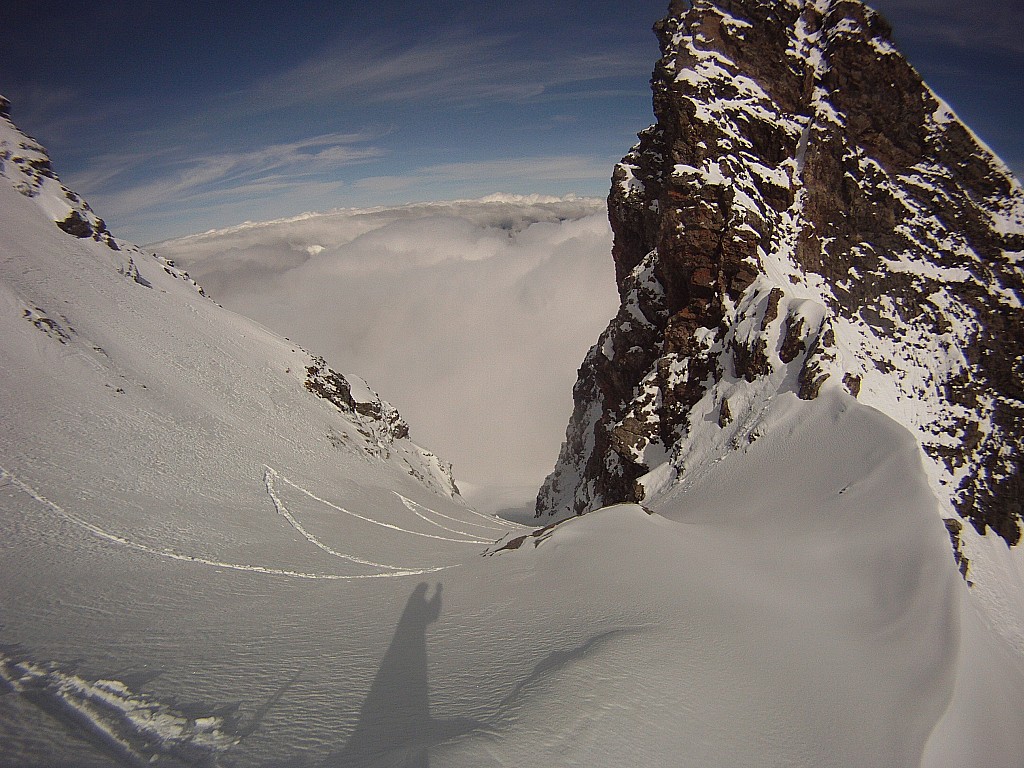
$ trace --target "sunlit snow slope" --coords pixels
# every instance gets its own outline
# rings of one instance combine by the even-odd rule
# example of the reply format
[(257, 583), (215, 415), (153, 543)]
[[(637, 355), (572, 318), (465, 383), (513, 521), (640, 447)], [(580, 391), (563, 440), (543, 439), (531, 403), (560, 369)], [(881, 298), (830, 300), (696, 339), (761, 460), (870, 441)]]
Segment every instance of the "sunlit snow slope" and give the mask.
[[(889, 419), (835, 390), (807, 403), (788, 393), (768, 402), (764, 436), (729, 454), (647, 509), (617, 506), (537, 532), (477, 514), (451, 495), (442, 464), (409, 442), (403, 422), (359, 381), (340, 379), (315, 357), (205, 298), (176, 269), (106, 236), (92, 214), (51, 176), (41, 150), (0, 119), (0, 468), (0, 766), (220, 765), (265, 766), (799, 766), (1018, 765), (1024, 746), (1021, 658), (974, 614), (955, 568), (913, 437)], [(75, 209), (86, 224), (70, 235), (54, 225)]]

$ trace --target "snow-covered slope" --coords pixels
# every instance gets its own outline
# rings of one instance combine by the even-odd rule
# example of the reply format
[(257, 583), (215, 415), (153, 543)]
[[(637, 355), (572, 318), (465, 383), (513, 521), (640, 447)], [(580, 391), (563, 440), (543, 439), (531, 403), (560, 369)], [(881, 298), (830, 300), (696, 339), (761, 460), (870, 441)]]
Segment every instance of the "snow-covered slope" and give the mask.
[[(208, 300), (175, 268), (111, 237), (50, 175), (32, 176), (45, 156), (5, 120), (0, 120), (0, 542), (0, 766), (439, 766), (877, 766), (1017, 766), (1024, 749), (1024, 675), (1018, 650), (979, 614), (949, 557), (949, 544), (915, 439), (890, 419), (832, 388), (808, 402), (788, 392), (765, 400), (761, 437), (727, 452), (645, 508), (622, 504), (537, 532), (477, 513), (454, 496), (441, 465), (408, 440), (404, 423), (359, 380), (338, 376), (316, 357)], [(69, 234), (54, 224), (78, 206), (90, 229)]]
[[(450, 567), (467, 547), (476, 551), (510, 525), (466, 510), (445, 463), (410, 441), (407, 424), (360, 379), (338, 375), (324, 360), (207, 300), (183, 271), (111, 236), (83, 200), (60, 184), (42, 148), (8, 122), (5, 102), (0, 124), (0, 447), (0, 505), (2, 516), (3, 643), (14, 644), (0, 657), (0, 677), (16, 695), (3, 699), (2, 733), (18, 744), (24, 706), (38, 705), (68, 725), (86, 728), (104, 749), (139, 755), (173, 753), (179, 748), (144, 734), (146, 700), (128, 695), (118, 679), (108, 685), (49, 664), (86, 657), (89, 668), (111, 671), (150, 664), (119, 645), (149, 644), (154, 638), (150, 621), (170, 610), (193, 616), (190, 593), (202, 603), (200, 584), (223, 577), (214, 613), (231, 613), (231, 574), (271, 576), (280, 583), (357, 582), (420, 576)], [(15, 764), (74, 764), (43, 747), (55, 734), (39, 736), (41, 753), (1, 750)], [(178, 745), (188, 752), (209, 737), (217, 748), (227, 742), (212, 719)], [(322, 540), (323, 520), (341, 517), (354, 521), (343, 540)], [(193, 652), (171, 635), (172, 654)], [(273, 621), (276, 605), (260, 621)]]

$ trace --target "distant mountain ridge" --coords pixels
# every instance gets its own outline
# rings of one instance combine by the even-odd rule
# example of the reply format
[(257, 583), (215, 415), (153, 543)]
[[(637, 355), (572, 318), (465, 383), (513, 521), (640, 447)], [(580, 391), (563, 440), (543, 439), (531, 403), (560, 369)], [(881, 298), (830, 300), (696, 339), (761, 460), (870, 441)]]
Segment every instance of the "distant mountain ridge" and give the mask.
[(917, 438), (965, 574), (968, 564), (960, 543), (964, 519), (981, 535), (990, 529), (1012, 546), (1021, 540), (1024, 434), (1024, 191), (1009, 171), (925, 84), (892, 44), (889, 25), (879, 14), (857, 0), (676, 0), (655, 28), (663, 50), (652, 80), (656, 121), (615, 169), (609, 200), (621, 309), (584, 360), (575, 389), (575, 408), (558, 463), (538, 495), (537, 517), (563, 517), (621, 501), (643, 501), (721, 455), (756, 440), (765, 403), (784, 391), (812, 400), (825, 388), (840, 388), (906, 426)]

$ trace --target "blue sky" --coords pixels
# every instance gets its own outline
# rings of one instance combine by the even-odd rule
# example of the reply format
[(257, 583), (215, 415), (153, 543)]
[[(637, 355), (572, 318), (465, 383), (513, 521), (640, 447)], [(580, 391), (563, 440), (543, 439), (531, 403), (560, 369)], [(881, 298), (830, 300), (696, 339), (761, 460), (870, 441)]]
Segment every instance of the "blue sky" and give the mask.
[[(612, 166), (652, 119), (648, 78), (659, 51), (650, 27), (668, 6), (666, 0), (553, 0), (393, 2), (205, 2), (40, 0), (0, 11), (0, 92), (12, 99), (14, 120), (47, 146), (65, 183), (84, 195), (118, 235), (144, 242), (236, 223), (339, 207), (480, 196), (494, 192), (605, 195)], [(1016, 172), (1024, 173), (1024, 85), (1024, 6), (1017, 1), (881, 0), (873, 4), (894, 23), (897, 43), (930, 83)]]

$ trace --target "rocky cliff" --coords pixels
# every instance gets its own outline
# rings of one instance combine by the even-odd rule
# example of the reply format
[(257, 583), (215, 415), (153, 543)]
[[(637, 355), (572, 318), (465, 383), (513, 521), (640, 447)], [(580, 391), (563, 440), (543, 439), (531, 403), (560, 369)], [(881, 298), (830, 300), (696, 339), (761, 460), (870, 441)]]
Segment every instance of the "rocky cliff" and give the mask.
[(1024, 431), (1024, 191), (1008, 170), (926, 85), (893, 45), (890, 27), (879, 14), (855, 0), (673, 0), (667, 17), (654, 26), (663, 50), (651, 80), (656, 124), (645, 130), (613, 174), (608, 210), (615, 235), (613, 257), (621, 301), (619, 312), (586, 357), (574, 391), (575, 408), (558, 462), (538, 495), (537, 517), (565, 517), (619, 501), (644, 501), (714, 458), (757, 439), (760, 415), (770, 399), (788, 391), (812, 400), (825, 388), (840, 387), (913, 431), (955, 540), (967, 519), (980, 534), (992, 530), (1012, 546), (1021, 539)]

